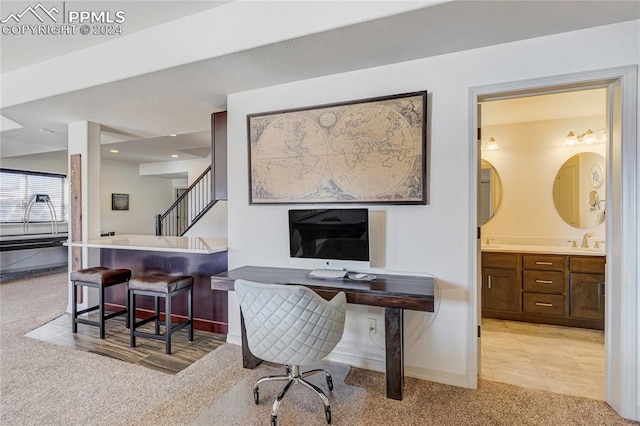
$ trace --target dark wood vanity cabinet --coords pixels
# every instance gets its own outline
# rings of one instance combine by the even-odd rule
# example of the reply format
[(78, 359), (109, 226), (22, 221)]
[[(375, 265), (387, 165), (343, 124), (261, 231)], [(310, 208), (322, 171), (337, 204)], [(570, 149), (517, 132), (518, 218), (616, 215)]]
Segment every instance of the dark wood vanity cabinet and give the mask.
[(519, 275), (518, 258), (518, 254), (504, 253), (484, 253), (482, 256), (482, 304), (483, 310), (492, 310), (518, 313), (522, 311), (522, 293)]
[(604, 257), (525, 253), (482, 252), (482, 317), (552, 324), (597, 329), (604, 329)]
[(571, 265), (571, 272), (570, 276), (571, 286), (571, 304), (570, 309), (572, 317), (599, 320), (604, 322), (605, 296), (605, 277), (604, 273), (605, 265), (605, 258), (590, 258), (576, 259)]

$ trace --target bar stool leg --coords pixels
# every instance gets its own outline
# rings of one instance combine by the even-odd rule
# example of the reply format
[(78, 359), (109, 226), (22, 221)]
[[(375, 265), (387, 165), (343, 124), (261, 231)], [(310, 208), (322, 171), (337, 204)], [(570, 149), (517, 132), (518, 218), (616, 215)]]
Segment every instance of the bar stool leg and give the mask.
[(168, 356), (171, 352), (171, 337), (172, 333), (171, 316), (171, 302), (172, 296), (169, 294), (167, 294), (165, 300), (165, 343), (166, 349), (165, 351)]
[(135, 296), (135, 292), (132, 290), (130, 290), (128, 295), (130, 312), (129, 310), (128, 314), (130, 321), (130, 347), (135, 349), (136, 345), (135, 331), (136, 325), (135, 311), (136, 309)]
[(155, 296), (154, 295), (155, 313), (155, 334), (158, 335), (160, 334), (160, 320), (159, 297)]
[(104, 302), (105, 288), (104, 286), (100, 286), (99, 297), (99, 323), (100, 335), (100, 339), (105, 339), (105, 323), (104, 314), (105, 316)]
[(193, 288), (190, 288), (188, 292), (188, 319), (189, 323), (188, 334), (188, 340), (189, 342), (193, 342), (193, 330), (194, 326), (193, 321)]
[(76, 320), (77, 316), (77, 290), (76, 281), (73, 281), (72, 292), (72, 333), (77, 333), (77, 324)]
[(127, 329), (130, 328), (129, 301), (129, 287), (128, 285), (129, 281), (128, 278), (125, 282), (125, 305), (126, 311), (127, 311), (125, 315), (126, 327)]

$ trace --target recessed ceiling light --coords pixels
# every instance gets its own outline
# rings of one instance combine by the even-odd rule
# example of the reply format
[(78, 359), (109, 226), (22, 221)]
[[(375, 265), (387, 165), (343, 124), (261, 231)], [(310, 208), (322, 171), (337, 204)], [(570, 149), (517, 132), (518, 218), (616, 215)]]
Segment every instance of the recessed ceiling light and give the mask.
[(113, 153), (118, 153), (119, 151), (115, 149), (111, 149), (110, 152)]
[(171, 137), (175, 137), (178, 135), (174, 133), (175, 134), (170, 134)]
[(179, 156), (175, 154), (171, 155), (172, 158), (179, 158)]

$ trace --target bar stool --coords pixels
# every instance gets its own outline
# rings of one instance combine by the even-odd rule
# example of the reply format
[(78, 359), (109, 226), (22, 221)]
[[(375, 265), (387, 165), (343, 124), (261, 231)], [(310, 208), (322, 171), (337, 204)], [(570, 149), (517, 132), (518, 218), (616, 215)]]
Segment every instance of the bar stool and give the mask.
[[(134, 278), (129, 282), (130, 332), (130, 348), (136, 347), (136, 337), (150, 338), (165, 341), (165, 352), (168, 356), (171, 352), (171, 335), (176, 331), (188, 326), (188, 341), (193, 342), (193, 288), (194, 278), (190, 276), (170, 276), (157, 274)], [(188, 291), (188, 320), (175, 325), (171, 323), (172, 297)], [(155, 300), (155, 315), (136, 323), (135, 313), (136, 309), (136, 295), (154, 296)], [(165, 331), (163, 335), (160, 334), (160, 320), (159, 301), (161, 297), (165, 298)], [(139, 327), (151, 321), (155, 321), (155, 334), (135, 330)]]
[[(105, 314), (104, 303), (105, 288), (120, 284), (125, 284), (125, 294), (128, 294), (128, 283), (131, 276), (131, 271), (127, 269), (111, 269), (103, 267), (93, 267), (72, 272), (70, 278), (73, 283), (72, 300), (72, 332), (77, 334), (77, 324), (80, 323), (99, 327), (100, 340), (105, 338), (105, 321), (111, 318), (124, 314), (126, 318), (126, 327), (129, 328), (128, 304), (128, 297), (125, 303), (127, 307), (123, 310), (107, 314)], [(84, 287), (99, 288), (99, 298), (98, 305), (77, 312), (77, 287)], [(95, 321), (77, 317), (80, 315), (95, 310), (99, 310), (99, 319)]]

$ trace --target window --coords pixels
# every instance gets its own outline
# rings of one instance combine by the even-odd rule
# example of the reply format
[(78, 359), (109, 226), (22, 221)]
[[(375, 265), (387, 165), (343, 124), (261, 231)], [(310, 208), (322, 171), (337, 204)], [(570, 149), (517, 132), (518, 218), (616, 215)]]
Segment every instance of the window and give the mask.
[(33, 202), (29, 217), (29, 222), (50, 222), (52, 218), (48, 203), (42, 201), (42, 197), (36, 197), (36, 195), (48, 195), (54, 212), (55, 218), (59, 223), (65, 221), (67, 212), (67, 180), (65, 175), (49, 173), (44, 173), (6, 169), (0, 169), (0, 222), (5, 223), (22, 222), (27, 207), (30, 202), (39, 198), (40, 202)]

